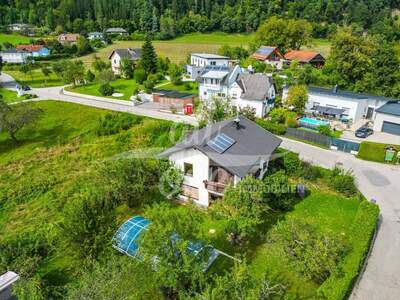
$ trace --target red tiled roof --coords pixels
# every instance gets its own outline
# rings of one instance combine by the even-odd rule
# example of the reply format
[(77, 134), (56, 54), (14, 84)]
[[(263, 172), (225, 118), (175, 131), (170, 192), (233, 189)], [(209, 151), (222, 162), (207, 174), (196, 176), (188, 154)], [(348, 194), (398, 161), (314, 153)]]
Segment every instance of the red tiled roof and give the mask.
[(44, 46), (42, 45), (19, 45), (16, 47), (18, 51), (19, 50), (29, 52), (36, 52), (41, 50)]
[(321, 55), (317, 52), (313, 51), (293, 50), (285, 54), (285, 59), (290, 60), (296, 60), (300, 62), (307, 63), (311, 61), (313, 59), (318, 55)]
[(60, 35), (59, 35), (58, 39), (64, 41), (72, 42), (76, 42), (78, 40), (79, 36), (79, 34), (62, 34)]

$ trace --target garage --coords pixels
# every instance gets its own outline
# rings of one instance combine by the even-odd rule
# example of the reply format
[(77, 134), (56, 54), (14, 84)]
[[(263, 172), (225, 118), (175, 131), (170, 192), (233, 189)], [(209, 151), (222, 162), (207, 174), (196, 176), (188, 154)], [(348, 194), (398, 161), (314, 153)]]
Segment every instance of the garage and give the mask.
[(400, 124), (398, 124), (390, 122), (384, 121), (383, 124), (382, 128), (382, 132), (383, 132), (391, 134), (400, 135)]
[(374, 122), (374, 131), (382, 132), (394, 135), (400, 136), (400, 101), (390, 101), (376, 110), (376, 114)]

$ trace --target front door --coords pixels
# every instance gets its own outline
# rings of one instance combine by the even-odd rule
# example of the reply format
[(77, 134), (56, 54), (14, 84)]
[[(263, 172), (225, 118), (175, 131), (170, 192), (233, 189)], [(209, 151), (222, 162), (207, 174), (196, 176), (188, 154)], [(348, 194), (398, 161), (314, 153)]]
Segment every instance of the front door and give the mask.
[(374, 111), (374, 108), (372, 107), (368, 107), (366, 118), (368, 119), (372, 119)]

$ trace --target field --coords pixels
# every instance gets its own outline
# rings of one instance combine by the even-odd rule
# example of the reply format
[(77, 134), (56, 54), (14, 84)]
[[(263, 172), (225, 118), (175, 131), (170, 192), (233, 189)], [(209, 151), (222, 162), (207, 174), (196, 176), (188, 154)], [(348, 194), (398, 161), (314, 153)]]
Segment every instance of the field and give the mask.
[(30, 72), (26, 73), (26, 74), (19, 71), (13, 70), (8, 70), (4, 72), (8, 74), (14, 78), (18, 82), (22, 84), (27, 85), (31, 87), (38, 88), (47, 87), (60, 86), (64, 85), (63, 81), (54, 73), (50, 73), (48, 77), (44, 76), (40, 69), (35, 69)]
[[(190, 53), (197, 52), (217, 53), (218, 49), (223, 45), (240, 46), (246, 47), (251, 40), (252, 36), (251, 35), (239, 34), (213, 33), (207, 34), (196, 33), (192, 34), (188, 34), (169, 41), (154, 41), (153, 44), (159, 56), (169, 57), (172, 62), (179, 63), (184, 62)], [(141, 47), (143, 41), (116, 41), (111, 45), (100, 50), (96, 53), (79, 58), (89, 65), (94, 60), (94, 56), (97, 56), (105, 61), (114, 49), (132, 47), (130, 48)]]
[[(106, 111), (74, 104), (52, 101), (33, 103), (43, 109), (44, 115), (38, 122), (22, 130), (17, 136), (19, 141), (17, 145), (13, 144), (5, 133), (0, 134), (0, 228), (0, 244), (12, 246), (14, 242), (23, 242), (25, 246), (10, 256), (23, 258), (39, 241), (44, 248), (38, 253), (32, 252), (35, 261), (22, 265), (25, 270), (23, 283), (30, 293), (42, 284), (44, 297), (51, 298), (58, 293), (65, 293), (65, 284), (78, 283), (85, 261), (75, 253), (72, 246), (59, 234), (64, 222), (63, 217), (64, 211), (79, 187), (86, 187), (93, 173), (105, 162), (126, 151), (142, 151), (148, 149), (159, 149), (173, 145), (170, 136), (172, 123), (137, 116), (128, 130), (100, 136), (96, 133), (100, 125), (99, 120), (110, 114)], [(262, 226), (258, 230), (258, 238), (241, 246), (233, 246), (226, 238), (226, 220), (200, 209), (196, 212), (206, 217), (201, 230), (216, 248), (231, 254), (245, 257), (254, 276), (261, 276), (266, 272), (271, 279), (281, 281), (287, 288), (286, 292), (288, 299), (302, 299), (315, 298), (320, 285), (301, 275), (282, 253), (281, 245), (269, 241), (269, 233), (279, 224), (289, 219), (310, 222), (316, 226), (317, 230), (327, 235), (335, 234), (353, 240), (354, 221), (360, 210), (360, 200), (353, 198), (346, 198), (331, 190), (322, 178), (315, 186), (310, 183), (310, 195), (298, 204), (288, 213), (271, 212)], [(117, 225), (139, 212), (121, 204), (116, 210)], [(232, 260), (220, 258), (210, 272), (222, 273), (232, 266)], [(368, 239), (367, 244), (359, 246), (361, 253), (350, 251), (346, 257), (354, 257), (361, 262), (368, 245)], [(103, 257), (113, 257), (118, 255), (107, 243)], [(129, 115), (113, 113), (117, 117), (109, 126), (118, 123), (118, 118)], [(173, 205), (174, 209), (185, 210), (191, 207)], [(14, 266), (19, 270), (22, 262), (17, 259)], [(354, 269), (352, 276), (357, 275), (358, 269)], [(112, 233), (115, 225), (109, 224)], [(370, 232), (370, 226), (363, 230)], [(345, 284), (344, 289), (349, 287)]]
[(326, 58), (329, 56), (331, 47), (331, 41), (330, 41), (326, 39), (313, 39), (310, 45), (302, 48), (306, 50), (311, 50), (316, 51), (320, 53)]
[(32, 38), (16, 34), (0, 34), (0, 44), (2, 44), (5, 42), (11, 43), (13, 45), (21, 44), (26, 43), (30, 43), (31, 39)]

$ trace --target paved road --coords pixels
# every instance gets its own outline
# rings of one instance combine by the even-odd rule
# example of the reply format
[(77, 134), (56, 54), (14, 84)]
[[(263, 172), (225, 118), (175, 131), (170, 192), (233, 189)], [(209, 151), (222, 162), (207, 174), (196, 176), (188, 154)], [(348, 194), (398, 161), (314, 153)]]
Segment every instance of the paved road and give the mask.
[[(135, 114), (154, 118), (168, 120), (176, 122), (181, 122), (193, 125), (197, 125), (197, 121), (196, 118), (189, 116), (168, 113), (159, 111), (157, 108), (150, 108), (146, 106), (142, 107), (133, 105), (132, 101), (114, 100), (106, 98), (100, 99), (89, 99), (82, 96), (69, 96), (61, 93), (63, 87), (50, 87), (48, 88), (34, 88), (30, 93), (38, 95), (38, 98), (34, 101), (49, 100), (55, 100), (74, 103), (104, 109)], [(10, 76), (8, 74), (2, 73), (0, 77), (1, 86), (5, 88), (15, 90), (16, 81)]]
[(396, 166), (391, 166), (359, 160), (349, 154), (326, 150), (303, 143), (285, 139), (283, 140), (282, 147), (295, 152), (299, 153), (301, 158), (327, 168), (332, 168), (337, 163), (342, 164), (345, 169), (351, 169), (356, 177), (360, 191), (364, 194), (367, 199), (376, 199), (381, 210), (382, 220), (374, 246), (365, 271), (363, 274), (359, 283), (355, 288), (350, 298), (352, 300), (396, 300), (400, 298), (400, 167)]

